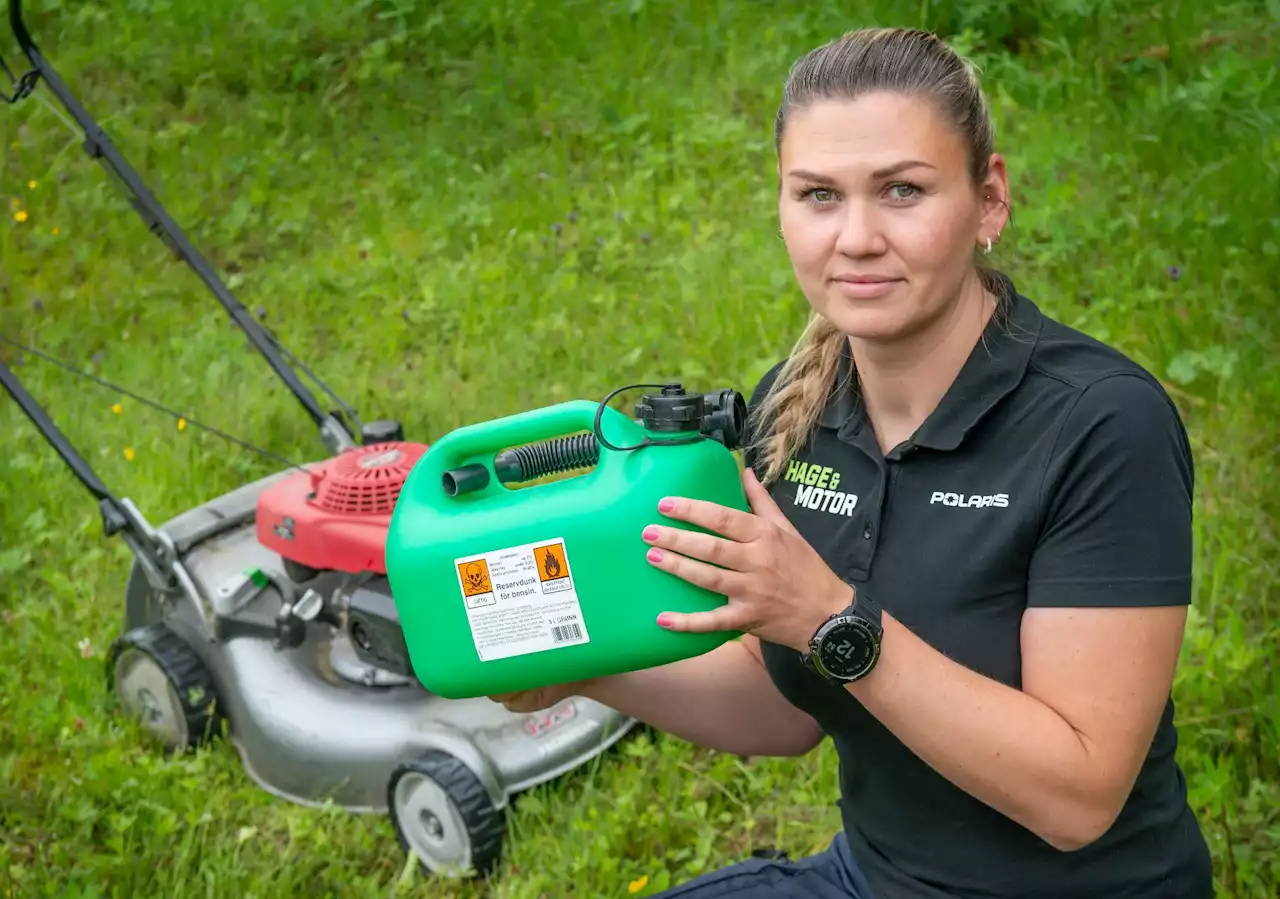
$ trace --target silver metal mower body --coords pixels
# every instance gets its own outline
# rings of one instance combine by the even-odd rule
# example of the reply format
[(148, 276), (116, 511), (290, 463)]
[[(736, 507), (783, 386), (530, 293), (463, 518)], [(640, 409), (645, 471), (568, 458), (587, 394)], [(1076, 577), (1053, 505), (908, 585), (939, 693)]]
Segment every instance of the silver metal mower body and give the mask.
[[(258, 494), (281, 475), (277, 473), (181, 514), (161, 527), (158, 539), (170, 544), (191, 585), (175, 595), (156, 590), (141, 557), (136, 558), (127, 583), (125, 634), (113, 663), (116, 688), (124, 706), (170, 745), (195, 744), (204, 736), (190, 731), (211, 721), (198, 712), (212, 690), (220, 717), (249, 777), (270, 793), (299, 804), (333, 803), (356, 812), (388, 812), (403, 848), (416, 850), (429, 871), (488, 871), (497, 857), (502, 812), (515, 793), (563, 774), (611, 747), (635, 725), (634, 719), (579, 696), (536, 714), (514, 714), (487, 698), (452, 700), (433, 696), (414, 679), (369, 664), (358, 657), (348, 629), (322, 620), (341, 614), (352, 593), (369, 585), (341, 572), (322, 572), (302, 584), (293, 581), (281, 558), (256, 540), (255, 511)], [(276, 622), (286, 606), (306, 607), (299, 645), (278, 645)], [(245, 572), (257, 570), (265, 584), (245, 589)], [(313, 614), (321, 601), (332, 615)], [(193, 686), (202, 695), (184, 703)]]

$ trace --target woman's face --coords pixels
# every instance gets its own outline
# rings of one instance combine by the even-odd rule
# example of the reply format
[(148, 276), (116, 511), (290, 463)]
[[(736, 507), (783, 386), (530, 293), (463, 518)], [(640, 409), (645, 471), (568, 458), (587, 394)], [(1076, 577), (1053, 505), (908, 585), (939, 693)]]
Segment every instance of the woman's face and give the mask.
[(801, 287), (814, 309), (851, 337), (875, 342), (905, 339), (941, 321), (957, 304), (963, 287), (972, 286), (974, 249), (996, 239), (1006, 220), (999, 201), (1008, 195), (1003, 160), (993, 154), (987, 182), (977, 185), (970, 180), (964, 143), (927, 101), (878, 92), (853, 101), (827, 101), (791, 113), (780, 151), (780, 218), (782, 233)]

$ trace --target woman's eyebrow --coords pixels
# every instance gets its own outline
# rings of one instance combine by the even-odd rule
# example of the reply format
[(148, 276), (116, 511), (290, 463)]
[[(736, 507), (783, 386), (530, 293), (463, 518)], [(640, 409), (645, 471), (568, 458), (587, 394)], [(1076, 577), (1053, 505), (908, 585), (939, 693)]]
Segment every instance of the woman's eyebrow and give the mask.
[(871, 174), (873, 179), (880, 179), (889, 177), (912, 168), (923, 167), (934, 169), (934, 166), (926, 162), (918, 160), (907, 160), (874, 172)]
[[(924, 167), (932, 169), (937, 167), (920, 160), (906, 160), (872, 172), (871, 176), (873, 180), (883, 179), (916, 167)], [(792, 177), (824, 184), (834, 184), (834, 180), (828, 176), (823, 175), (803, 169), (793, 169), (787, 173)]]

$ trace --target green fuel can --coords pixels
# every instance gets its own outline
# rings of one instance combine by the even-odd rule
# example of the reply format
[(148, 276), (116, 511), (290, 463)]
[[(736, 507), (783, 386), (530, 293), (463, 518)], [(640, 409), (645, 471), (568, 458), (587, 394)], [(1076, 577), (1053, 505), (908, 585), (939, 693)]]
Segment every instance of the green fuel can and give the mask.
[(698, 530), (660, 515), (656, 504), (669, 494), (700, 499), (747, 511), (748, 507), (735, 450), (742, 436), (747, 411), (741, 394), (727, 389), (708, 394), (688, 393), (677, 384), (631, 386), (663, 388), (640, 399), (635, 420), (601, 402), (576, 400), (462, 427), (434, 442), (408, 475), (393, 512), (385, 549), (386, 571), (414, 674), (427, 690), (446, 699), (483, 696), (652, 667), (702, 654), (740, 635), (730, 631), (697, 634), (669, 632), (655, 623), (661, 611), (700, 612), (724, 604), (725, 598), (651, 566), (640, 532), (652, 522)]

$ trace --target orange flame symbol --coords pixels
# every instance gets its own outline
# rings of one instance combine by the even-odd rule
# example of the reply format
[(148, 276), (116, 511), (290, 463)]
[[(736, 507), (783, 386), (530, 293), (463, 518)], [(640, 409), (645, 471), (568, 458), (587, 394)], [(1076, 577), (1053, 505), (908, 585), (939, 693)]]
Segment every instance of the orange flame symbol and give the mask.
[(559, 575), (560, 571), (560, 565), (554, 553), (553, 554), (549, 548), (544, 555), (543, 569), (548, 576), (553, 578)]

